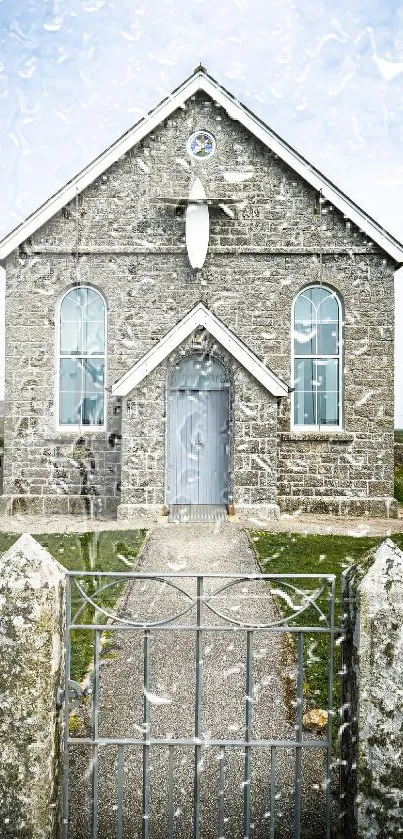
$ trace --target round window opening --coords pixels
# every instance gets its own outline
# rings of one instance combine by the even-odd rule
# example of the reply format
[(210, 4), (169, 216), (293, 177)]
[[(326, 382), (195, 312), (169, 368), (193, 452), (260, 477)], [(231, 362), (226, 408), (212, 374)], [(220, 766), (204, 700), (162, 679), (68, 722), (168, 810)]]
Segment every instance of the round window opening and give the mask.
[(199, 159), (211, 157), (214, 153), (216, 149), (216, 141), (212, 134), (204, 130), (200, 130), (193, 133), (188, 139), (187, 146), (188, 153), (195, 158)]

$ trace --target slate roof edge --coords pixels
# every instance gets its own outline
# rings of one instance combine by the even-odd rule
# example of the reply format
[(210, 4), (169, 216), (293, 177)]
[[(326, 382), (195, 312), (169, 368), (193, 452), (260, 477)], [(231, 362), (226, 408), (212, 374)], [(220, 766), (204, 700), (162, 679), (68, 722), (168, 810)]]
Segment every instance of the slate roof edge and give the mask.
[(49, 220), (62, 208), (99, 177), (115, 162), (138, 143), (198, 91), (203, 91), (224, 108), (230, 117), (238, 121), (275, 153), (328, 201), (336, 207), (395, 261), (396, 269), (403, 264), (403, 245), (275, 132), (204, 70), (196, 67), (195, 72), (134, 125), (69, 181), (0, 241), (0, 262), (3, 266), (7, 256)]

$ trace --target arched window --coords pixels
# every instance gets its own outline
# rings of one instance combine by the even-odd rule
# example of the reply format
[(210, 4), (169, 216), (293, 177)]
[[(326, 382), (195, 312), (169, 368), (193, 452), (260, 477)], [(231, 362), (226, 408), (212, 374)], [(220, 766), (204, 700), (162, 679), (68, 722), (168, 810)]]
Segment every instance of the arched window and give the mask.
[(341, 306), (337, 295), (327, 287), (317, 285), (304, 289), (296, 298), (294, 306), (293, 333), (294, 418), (294, 426), (329, 427), (341, 427)]
[(88, 426), (97, 427), (105, 425), (105, 303), (101, 294), (92, 288), (79, 286), (72, 289), (63, 297), (60, 306), (59, 375), (59, 426)]

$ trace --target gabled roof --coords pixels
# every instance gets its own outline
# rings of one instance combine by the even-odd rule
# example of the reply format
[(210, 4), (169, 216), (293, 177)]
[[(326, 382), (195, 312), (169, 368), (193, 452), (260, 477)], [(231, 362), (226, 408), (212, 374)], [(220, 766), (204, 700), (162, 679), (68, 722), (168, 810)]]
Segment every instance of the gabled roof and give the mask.
[(0, 264), (14, 250), (57, 212), (110, 167), (117, 160), (140, 141), (193, 95), (202, 90), (224, 108), (230, 117), (239, 122), (308, 182), (316, 190), (322, 192), (323, 198), (335, 206), (399, 264), (403, 263), (403, 245), (349, 198), (304, 158), (207, 73), (205, 68), (198, 67), (193, 74), (165, 99), (69, 182), (0, 242)]
[(265, 388), (273, 395), (277, 397), (287, 396), (290, 391), (289, 386), (278, 377), (215, 315), (200, 302), (154, 346), (119, 379), (112, 385), (112, 396), (126, 396), (197, 328), (202, 326)]

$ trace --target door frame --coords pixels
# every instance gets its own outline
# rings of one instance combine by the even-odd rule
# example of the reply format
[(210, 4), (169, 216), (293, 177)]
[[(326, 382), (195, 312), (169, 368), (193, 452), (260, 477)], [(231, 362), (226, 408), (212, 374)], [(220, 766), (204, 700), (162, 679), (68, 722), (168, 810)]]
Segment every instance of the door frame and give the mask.
[(199, 346), (192, 343), (186, 350), (179, 348), (169, 356), (166, 372), (165, 399), (165, 469), (164, 504), (169, 507), (168, 494), (168, 489), (170, 473), (169, 465), (170, 457), (170, 424), (171, 420), (170, 403), (170, 384), (173, 371), (177, 363), (190, 356), (210, 355), (223, 365), (229, 382), (228, 393), (228, 500), (232, 500), (233, 494), (234, 450), (234, 381), (232, 360), (230, 356), (204, 343)]

